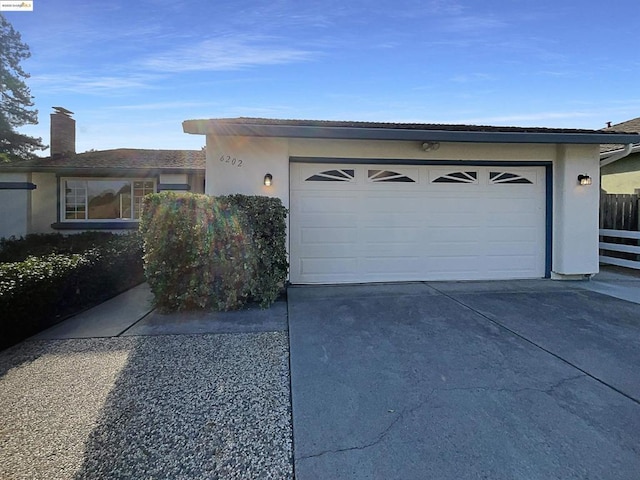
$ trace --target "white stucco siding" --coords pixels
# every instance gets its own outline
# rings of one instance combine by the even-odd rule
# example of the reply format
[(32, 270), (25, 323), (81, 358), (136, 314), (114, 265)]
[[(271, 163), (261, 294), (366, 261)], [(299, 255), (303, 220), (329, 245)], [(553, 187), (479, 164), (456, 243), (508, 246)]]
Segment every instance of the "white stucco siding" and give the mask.
[(289, 146), (289, 155), (293, 157), (299, 156), (347, 158), (358, 158), (362, 159), (373, 158), (387, 159), (436, 160), (520, 161), (553, 161), (555, 154), (555, 147), (551, 145), (523, 144), (440, 143), (438, 150), (426, 152), (422, 149), (422, 142), (402, 141), (363, 141), (341, 140), (303, 139), (291, 139)]
[[(211, 195), (240, 194), (278, 196), (289, 209), (289, 158), (294, 157), (360, 159), (388, 159), (390, 165), (395, 160), (405, 160), (486, 162), (550, 162), (552, 166), (553, 195), (552, 202), (552, 277), (567, 278), (598, 273), (599, 145), (506, 144), (442, 143), (437, 150), (426, 152), (421, 147), (422, 143), (413, 141), (392, 141), (266, 138), (262, 137), (217, 137), (210, 134), (207, 139), (207, 152), (206, 193)], [(589, 174), (593, 180), (592, 186), (578, 186), (577, 179), (578, 174)], [(262, 185), (265, 173), (272, 173), (273, 184), (270, 188)]]
[[(599, 150), (597, 145), (568, 145), (557, 147), (557, 155), (554, 164), (554, 202), (552, 275), (560, 278), (569, 276), (594, 274), (599, 271), (598, 247), (599, 201)], [(588, 174), (592, 179), (592, 185), (582, 186), (578, 184), (577, 177), (581, 174)]]
[[(17, 237), (26, 236), (29, 232), (29, 226), (31, 214), (31, 207), (30, 203), (31, 195), (31, 190), (23, 189), (0, 189), (0, 237), (8, 238), (13, 236)], [(27, 173), (2, 173), (0, 176), (0, 182), (5, 183), (27, 183), (31, 181), (31, 175)]]
[[(209, 195), (227, 195), (232, 194), (259, 195), (279, 197), (287, 209), (289, 206), (289, 158), (288, 143), (287, 139), (261, 138), (240, 138), (236, 137), (214, 138), (208, 135), (207, 144), (207, 161), (205, 193)], [(273, 178), (272, 184), (269, 188), (264, 186), (264, 177), (269, 172)]]
[(32, 182), (36, 185), (36, 189), (32, 191), (32, 215), (29, 233), (50, 233), (55, 231), (50, 226), (57, 221), (57, 179), (55, 173), (32, 173)]

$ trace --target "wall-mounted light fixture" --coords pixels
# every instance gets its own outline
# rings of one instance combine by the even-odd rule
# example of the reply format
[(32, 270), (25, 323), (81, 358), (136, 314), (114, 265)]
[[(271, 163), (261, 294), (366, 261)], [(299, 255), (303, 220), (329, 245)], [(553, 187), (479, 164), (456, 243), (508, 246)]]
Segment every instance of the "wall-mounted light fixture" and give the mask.
[(269, 173), (266, 173), (264, 177), (264, 185), (268, 187), (272, 185), (273, 176)]
[(589, 175), (585, 174), (581, 174), (577, 176), (578, 182), (578, 184), (584, 186), (593, 184), (592, 183), (592, 179)]
[(422, 148), (425, 152), (438, 150), (440, 148), (440, 144), (439, 142), (429, 141), (430, 142), (426, 142), (422, 143)]

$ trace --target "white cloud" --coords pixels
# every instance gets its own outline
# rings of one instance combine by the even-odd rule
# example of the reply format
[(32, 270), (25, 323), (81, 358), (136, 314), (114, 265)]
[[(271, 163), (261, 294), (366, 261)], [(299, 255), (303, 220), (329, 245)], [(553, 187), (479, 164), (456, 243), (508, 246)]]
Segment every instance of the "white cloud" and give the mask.
[(143, 111), (156, 110), (166, 110), (188, 108), (196, 108), (211, 106), (219, 106), (219, 102), (209, 102), (193, 101), (189, 102), (179, 101), (169, 101), (167, 102), (162, 102), (141, 104), (123, 105), (113, 105), (105, 108), (111, 110)]
[(153, 70), (165, 72), (211, 71), (237, 70), (258, 65), (267, 65), (284, 64), (309, 60), (312, 56), (312, 52), (300, 49), (279, 46), (270, 37), (246, 36), (227, 36), (209, 39), (203, 41), (195, 45), (185, 46), (163, 53), (154, 56), (142, 61), (141, 65)]
[(47, 93), (53, 93), (70, 92), (88, 94), (97, 94), (122, 91), (129, 92), (134, 89), (145, 88), (152, 88), (154, 81), (161, 77), (157, 75), (133, 74), (111, 75), (105, 75), (88, 73), (78, 74), (71, 74), (57, 73), (53, 74), (34, 75), (30, 80), (31, 86), (42, 90), (46, 89)]

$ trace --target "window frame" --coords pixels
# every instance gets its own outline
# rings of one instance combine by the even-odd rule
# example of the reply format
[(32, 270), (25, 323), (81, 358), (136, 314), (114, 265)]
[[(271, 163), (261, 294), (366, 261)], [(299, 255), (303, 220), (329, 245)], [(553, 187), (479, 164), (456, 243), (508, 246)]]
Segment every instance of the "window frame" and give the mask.
[[(138, 223), (141, 218), (106, 218), (92, 219), (88, 218), (89, 213), (88, 198), (88, 187), (87, 182), (98, 181), (128, 182), (131, 190), (131, 199), (129, 207), (134, 216), (136, 212), (136, 198), (142, 198), (134, 196), (135, 188), (135, 182), (153, 182), (152, 190), (143, 194), (143, 196), (149, 193), (157, 193), (158, 182), (156, 178), (148, 177), (93, 177), (71, 176), (61, 176), (58, 180), (58, 185), (60, 194), (58, 203), (59, 222), (68, 224), (85, 223), (108, 223), (119, 224), (135, 222)], [(85, 182), (84, 195), (84, 218), (67, 218), (67, 200), (66, 181), (81, 182)]]

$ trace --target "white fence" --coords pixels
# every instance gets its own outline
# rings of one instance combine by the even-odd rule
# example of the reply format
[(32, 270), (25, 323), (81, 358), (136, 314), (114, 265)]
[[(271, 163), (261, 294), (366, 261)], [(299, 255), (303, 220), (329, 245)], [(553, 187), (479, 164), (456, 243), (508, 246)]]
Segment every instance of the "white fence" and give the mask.
[[(631, 254), (630, 257), (635, 256), (635, 260), (612, 257), (607, 255), (600, 255), (599, 259), (601, 263), (606, 264), (621, 266), (634, 269), (640, 269), (640, 245), (632, 245), (617, 243), (612, 243), (600, 241), (599, 246), (600, 250)], [(619, 239), (625, 239), (638, 240), (635, 244), (640, 244), (640, 232), (632, 231), (604, 229), (600, 229), (599, 232), (600, 237), (607, 237)]]

